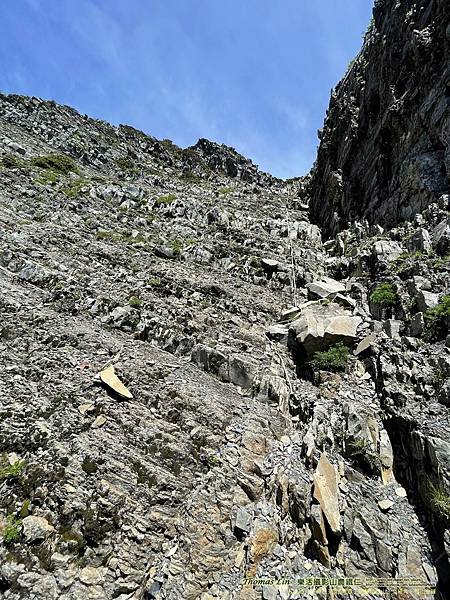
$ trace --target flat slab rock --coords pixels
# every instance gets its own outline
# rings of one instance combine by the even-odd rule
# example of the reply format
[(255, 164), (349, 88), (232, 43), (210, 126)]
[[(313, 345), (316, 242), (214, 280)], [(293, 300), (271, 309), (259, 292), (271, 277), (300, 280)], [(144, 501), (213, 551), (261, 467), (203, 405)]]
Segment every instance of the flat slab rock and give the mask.
[(339, 342), (348, 343), (354, 342), (357, 338), (357, 328), (362, 322), (362, 317), (354, 316), (337, 304), (331, 304), (327, 306), (312, 304), (302, 311), (302, 315), (291, 324), (290, 332), (293, 339), (301, 348), (308, 355), (326, 348)]
[(324, 276), (321, 280), (314, 281), (306, 286), (308, 290), (309, 295), (313, 298), (325, 298), (333, 294), (341, 293), (346, 291), (345, 285), (341, 282)]

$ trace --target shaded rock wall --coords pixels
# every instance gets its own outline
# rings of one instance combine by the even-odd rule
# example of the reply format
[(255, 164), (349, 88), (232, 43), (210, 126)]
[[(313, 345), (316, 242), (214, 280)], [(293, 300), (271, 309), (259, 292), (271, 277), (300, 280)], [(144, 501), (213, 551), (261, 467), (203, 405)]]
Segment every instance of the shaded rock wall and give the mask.
[(391, 226), (409, 218), (449, 189), (450, 161), (450, 3), (446, 0), (377, 0), (373, 10), (373, 18), (366, 34), (362, 50), (332, 94), (323, 129), (320, 133), (321, 141), (310, 185), (312, 219), (323, 226), (325, 235), (329, 236), (345, 228), (348, 221), (364, 217), (370, 222)]

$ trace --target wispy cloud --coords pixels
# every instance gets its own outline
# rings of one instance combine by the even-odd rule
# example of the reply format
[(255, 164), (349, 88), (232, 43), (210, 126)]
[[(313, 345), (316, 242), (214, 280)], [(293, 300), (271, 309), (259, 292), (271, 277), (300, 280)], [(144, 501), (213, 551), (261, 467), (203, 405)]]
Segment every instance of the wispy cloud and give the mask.
[(275, 3), (271, 0), (230, 0), (226, 3), (204, 0), (16, 0), (3, 3), (0, 25), (0, 90), (43, 96), (74, 106), (83, 112), (116, 123), (129, 123), (157, 137), (168, 137), (183, 146), (191, 145), (200, 137), (208, 137), (235, 147), (265, 169), (281, 176), (293, 176), (306, 172), (314, 160), (317, 141), (316, 130), (321, 127), (330, 89), (340, 78), (349, 60), (359, 48), (361, 35), (369, 19), (372, 0), (316, 0), (312, 3), (291, 0)]

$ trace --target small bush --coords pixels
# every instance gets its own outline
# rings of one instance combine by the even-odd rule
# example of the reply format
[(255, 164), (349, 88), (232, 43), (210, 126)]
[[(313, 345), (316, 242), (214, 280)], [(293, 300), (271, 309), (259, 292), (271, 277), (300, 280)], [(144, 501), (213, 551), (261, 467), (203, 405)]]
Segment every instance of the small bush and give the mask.
[(162, 283), (161, 278), (157, 277), (156, 277), (149, 279), (148, 284), (149, 285), (153, 287), (158, 287), (162, 286)]
[(138, 308), (141, 306), (142, 306), (143, 301), (138, 297), (136, 296), (131, 296), (129, 300), (129, 305), (134, 308)]
[(370, 301), (374, 304), (380, 306), (384, 308), (391, 307), (395, 306), (398, 302), (398, 295), (393, 285), (389, 283), (381, 283), (375, 288), (370, 296)]
[(0, 481), (7, 479), (11, 479), (18, 478), (22, 473), (25, 468), (26, 464), (25, 460), (18, 460), (13, 465), (9, 464), (7, 459), (5, 455), (3, 455), (0, 464)]
[(310, 365), (315, 372), (320, 370), (333, 372), (344, 371), (347, 365), (349, 358), (349, 349), (341, 342), (324, 351), (320, 352), (315, 352), (313, 358), (310, 362)]
[(19, 512), (20, 516), (22, 519), (30, 515), (30, 509), (31, 501), (28, 499), (24, 501), (21, 508)]
[(441, 519), (445, 521), (450, 520), (450, 496), (442, 487), (434, 485), (431, 481), (428, 481), (426, 487), (426, 500), (429, 504), (432, 511)]
[(181, 240), (177, 239), (170, 241), (170, 246), (172, 250), (175, 257), (181, 256), (180, 255), (181, 251), (183, 247)]
[(447, 323), (450, 318), (450, 295), (445, 295), (438, 305), (425, 311), (424, 316), (425, 323), (424, 338), (428, 341), (439, 341), (445, 338), (448, 331), (448, 327)]
[(122, 158), (118, 158), (115, 162), (117, 166), (121, 171), (130, 173), (134, 173), (138, 172), (138, 169), (134, 161), (129, 157), (120, 157)]
[(16, 542), (20, 539), (21, 533), (22, 521), (11, 514), (7, 516), (7, 523), (5, 528), (3, 532), (3, 540), (5, 544), (10, 544)]
[(69, 157), (64, 155), (56, 154), (51, 154), (49, 155), (36, 157), (32, 159), (32, 164), (42, 169), (46, 169), (62, 174), (66, 175), (70, 172), (77, 173), (77, 168), (73, 160)]

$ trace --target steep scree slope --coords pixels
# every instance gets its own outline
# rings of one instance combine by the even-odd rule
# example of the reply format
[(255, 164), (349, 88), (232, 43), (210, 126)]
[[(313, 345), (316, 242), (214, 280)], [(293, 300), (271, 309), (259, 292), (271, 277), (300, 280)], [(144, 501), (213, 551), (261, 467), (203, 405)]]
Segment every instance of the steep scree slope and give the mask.
[[(185, 150), (125, 126), (116, 127), (82, 116), (70, 108), (33, 98), (0, 95), (0, 596), (6, 600), (278, 599), (344, 597), (357, 600), (369, 588), (371, 599), (399, 598), (397, 589), (385, 590), (366, 578), (410, 578), (424, 586), (400, 592), (405, 599), (448, 597), (450, 537), (450, 337), (450, 236), (449, 195), (439, 193), (410, 219), (392, 228), (356, 221), (324, 244), (319, 227), (308, 220), (307, 178), (284, 182), (263, 173), (232, 149), (204, 140)], [(359, 585), (340, 594), (325, 581), (316, 587), (274, 584), (280, 577), (293, 581), (310, 576), (366, 579)], [(133, 397), (122, 398), (101, 382), (98, 373), (111, 364)], [(250, 577), (266, 580), (264, 584), (245, 584)]]

